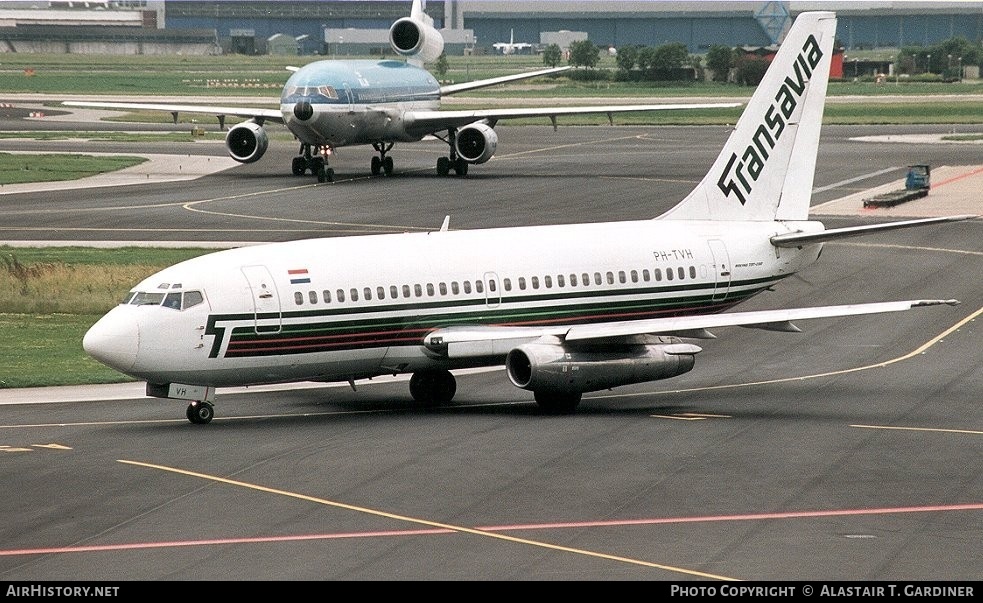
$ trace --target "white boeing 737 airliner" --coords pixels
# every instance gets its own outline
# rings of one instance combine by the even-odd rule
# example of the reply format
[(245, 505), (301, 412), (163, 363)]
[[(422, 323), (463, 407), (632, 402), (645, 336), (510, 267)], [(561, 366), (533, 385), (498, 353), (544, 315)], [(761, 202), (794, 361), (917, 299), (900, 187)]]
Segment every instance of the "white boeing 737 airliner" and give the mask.
[(438, 111), (443, 96), (564, 71), (568, 66), (443, 86), (422, 66), (440, 57), (445, 43), (439, 31), (433, 27), (433, 19), (424, 12), (421, 0), (413, 0), (410, 17), (397, 20), (389, 30), (391, 47), (402, 60), (321, 60), (296, 69), (283, 87), (279, 109), (130, 102), (66, 101), (65, 106), (163, 111), (176, 115), (181, 112), (216, 114), (223, 125), (226, 115), (249, 119), (228, 129), (226, 143), (230, 156), (243, 164), (258, 161), (269, 147), (264, 122), (283, 123), (300, 142), (300, 153), (291, 161), (294, 175), (314, 174), (320, 182), (333, 181), (334, 174), (327, 161), (337, 147), (371, 144), (378, 154), (371, 160), (371, 174), (393, 174), (394, 164), (389, 152), (397, 142), (417, 142), (430, 135), (447, 142), (449, 154), (437, 160), (438, 175), (466, 175), (469, 165), (485, 163), (496, 153), (498, 138), (494, 128), (499, 120), (528, 117), (549, 117), (555, 126), (557, 116), (577, 114), (607, 114), (643, 111), (737, 107), (739, 103), (624, 105)]
[(445, 227), (433, 232), (311, 239), (224, 250), (179, 263), (144, 280), (85, 334), (83, 347), (92, 357), (126, 374), (147, 381), (148, 395), (190, 401), (186, 416), (197, 424), (211, 421), (216, 387), (307, 381), (351, 381), (387, 374), (413, 373), (409, 383), (411, 395), (425, 405), (450, 402), (457, 386), (451, 370), (504, 364), (511, 383), (532, 392), (544, 412), (573, 412), (583, 393), (672, 377), (691, 370), (700, 348), (687, 340), (712, 336), (708, 329), (736, 325), (797, 332), (794, 320), (888, 312), (957, 302), (953, 300), (915, 300), (746, 312), (723, 312), (817, 261), (824, 241), (871, 232), (970, 218), (955, 216), (832, 229), (808, 218), (836, 21), (832, 12), (806, 12), (798, 17), (711, 170), (689, 195), (667, 213), (649, 220), (453, 231)]

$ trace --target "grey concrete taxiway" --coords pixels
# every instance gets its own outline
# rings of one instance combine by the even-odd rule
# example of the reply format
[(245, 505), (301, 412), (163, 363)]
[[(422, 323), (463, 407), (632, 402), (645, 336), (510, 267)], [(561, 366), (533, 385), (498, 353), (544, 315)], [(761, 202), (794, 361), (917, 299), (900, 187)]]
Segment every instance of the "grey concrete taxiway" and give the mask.
[[(414, 407), (403, 378), (386, 378), (362, 383), (220, 390), (213, 423), (200, 427), (185, 420), (183, 403), (144, 397), (141, 384), (0, 391), (0, 544), (0, 580), (147, 580), (556, 581), (611, 580), (975, 581), (983, 577), (979, 535), (983, 530), (983, 361), (979, 315), (983, 312), (983, 221), (977, 220), (890, 232), (827, 245), (818, 263), (745, 304), (750, 309), (926, 298), (957, 298), (963, 303), (896, 314), (804, 321), (798, 334), (724, 328), (704, 342), (694, 371), (674, 379), (590, 394), (574, 416), (540, 415), (530, 393), (512, 387), (501, 369), (461, 373), (455, 402), (435, 411)], [(704, 176), (728, 128), (559, 127), (501, 127), (498, 155), (463, 178), (438, 178), (433, 170), (442, 142), (396, 146), (396, 175), (370, 178), (368, 149), (340, 149), (333, 161), (338, 179), (322, 184), (288, 173), (294, 144), (275, 144), (261, 161), (188, 180), (0, 194), (0, 240), (22, 244), (240, 244), (308, 237), (435, 229), (448, 214), (453, 229), (654, 217), (670, 207)], [(981, 146), (940, 141), (954, 127), (831, 127), (824, 128), (814, 192), (814, 215), (831, 227), (918, 216), (980, 213)], [(902, 181), (907, 164), (932, 164), (934, 188), (928, 197), (891, 210), (863, 209), (863, 197)], [(222, 158), (220, 145), (176, 145), (162, 154)], [(74, 151), (135, 153), (132, 145), (76, 144)]]

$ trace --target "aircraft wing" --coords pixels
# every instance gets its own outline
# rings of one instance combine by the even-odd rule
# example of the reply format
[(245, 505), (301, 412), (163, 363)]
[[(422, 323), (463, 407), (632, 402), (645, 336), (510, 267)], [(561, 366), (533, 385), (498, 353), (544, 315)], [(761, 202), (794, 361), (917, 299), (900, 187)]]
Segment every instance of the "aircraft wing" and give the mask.
[(607, 340), (642, 335), (678, 335), (686, 337), (688, 333), (704, 333), (704, 337), (713, 337), (705, 329), (720, 327), (739, 326), (791, 332), (800, 330), (790, 321), (904, 311), (915, 308), (942, 305), (958, 305), (958, 300), (910, 300), (901, 301), (727, 313), (628, 321), (607, 322), (569, 326), (533, 327), (486, 326), (459, 326), (437, 329), (427, 334), (424, 343), (429, 349), (446, 354), (450, 357), (462, 357), (504, 355), (514, 346), (548, 336), (556, 337), (566, 342), (588, 342), (594, 340)]
[(407, 131), (430, 133), (453, 127), (462, 127), (478, 121), (485, 121), (494, 126), (499, 120), (534, 117), (548, 117), (553, 121), (557, 116), (588, 114), (606, 114), (610, 117), (615, 113), (697, 109), (713, 109), (738, 107), (741, 103), (686, 103), (680, 104), (584, 106), (472, 110), (432, 111), (409, 111), (404, 118)]
[(439, 89), (442, 96), (451, 95), (456, 93), (488, 87), (519, 80), (530, 79), (536, 77), (557, 73), (571, 69), (571, 66), (559, 67), (520, 73), (463, 83), (443, 86)]
[(269, 109), (242, 107), (170, 104), (119, 102), (84, 101), (65, 101), (61, 104), (68, 106), (128, 110), (137, 110), (160, 111), (175, 113), (190, 113), (241, 117), (280, 123), (284, 122), (283, 116), (279, 109)]

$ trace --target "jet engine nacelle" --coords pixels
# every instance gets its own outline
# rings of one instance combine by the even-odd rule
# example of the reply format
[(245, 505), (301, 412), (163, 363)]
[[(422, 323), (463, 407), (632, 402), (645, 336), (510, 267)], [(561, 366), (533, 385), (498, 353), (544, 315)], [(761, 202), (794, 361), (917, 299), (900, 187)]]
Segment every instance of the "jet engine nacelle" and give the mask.
[(497, 149), (498, 136), (494, 129), (486, 124), (476, 123), (467, 126), (459, 130), (456, 135), (455, 146), (458, 155), (469, 163), (480, 164), (488, 161), (493, 157)]
[(230, 156), (237, 161), (244, 163), (251, 163), (261, 159), (268, 147), (269, 140), (264, 128), (255, 122), (247, 121), (230, 128), (226, 136), (226, 143)]
[(439, 31), (426, 23), (407, 17), (397, 20), (391, 27), (389, 33), (390, 45), (396, 53), (402, 56), (418, 60), (425, 63), (434, 61), (443, 53), (444, 41)]
[(590, 392), (620, 386), (669, 378), (691, 371), (695, 363), (695, 354), (702, 350), (698, 346), (684, 343), (673, 337), (659, 337), (660, 343), (617, 344), (584, 351), (572, 346), (555, 343), (528, 343), (510, 350), (506, 359), (507, 374), (512, 383), (522, 389), (555, 393)]

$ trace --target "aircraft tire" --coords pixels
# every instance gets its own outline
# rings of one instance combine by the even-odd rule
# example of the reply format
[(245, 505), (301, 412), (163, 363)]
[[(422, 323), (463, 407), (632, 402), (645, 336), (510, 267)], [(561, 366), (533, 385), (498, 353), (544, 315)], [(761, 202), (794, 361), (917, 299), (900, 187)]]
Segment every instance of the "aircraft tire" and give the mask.
[(306, 172), (307, 166), (307, 160), (303, 157), (295, 157), (292, 161), (292, 171), (293, 175), (298, 176), (302, 176)]
[(541, 410), (546, 413), (555, 415), (572, 413), (578, 406), (582, 398), (582, 393), (578, 392), (572, 393), (559, 393), (543, 391), (534, 391), (535, 399)]
[(440, 176), (447, 176), (450, 171), (450, 159), (447, 157), (440, 157), (437, 161), (437, 174)]
[(464, 159), (458, 158), (454, 164), (454, 170), (458, 176), (463, 176), (467, 175), (468, 171), (469, 165)]
[(387, 156), (382, 162), (382, 167), (384, 171), (386, 176), (392, 176), (394, 169), (394, 162), (392, 156)]
[(449, 403), (453, 398), (456, 392), (456, 378), (448, 371), (420, 371), (413, 374), (410, 380), (410, 393), (418, 403), (428, 406), (434, 406)]
[(322, 164), (317, 167), (316, 175), (319, 183), (330, 182), (334, 182), (334, 173), (333, 169), (329, 168)]
[(382, 168), (382, 160), (377, 156), (373, 156), (371, 160), (371, 173), (373, 176), (377, 176), (381, 174)]
[(195, 424), (206, 424), (210, 422), (214, 416), (214, 410), (213, 405), (207, 402), (199, 402), (196, 404), (189, 404), (186, 413), (188, 420)]

